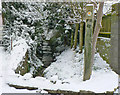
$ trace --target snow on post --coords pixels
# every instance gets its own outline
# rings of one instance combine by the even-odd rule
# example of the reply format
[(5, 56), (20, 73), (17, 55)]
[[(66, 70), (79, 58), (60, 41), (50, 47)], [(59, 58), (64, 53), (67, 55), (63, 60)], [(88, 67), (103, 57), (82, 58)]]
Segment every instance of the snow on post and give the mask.
[(94, 15), (93, 11), (94, 12), (93, 10), (94, 8), (93, 4), (90, 4), (86, 6), (86, 24), (85, 28), (86, 26), (85, 30), (86, 28), (85, 33), (85, 45), (84, 60), (84, 73), (83, 80), (86, 81), (84, 80), (89, 80), (90, 78), (92, 68), (91, 64), (92, 66), (91, 61), (91, 56), (92, 42), (93, 28)]

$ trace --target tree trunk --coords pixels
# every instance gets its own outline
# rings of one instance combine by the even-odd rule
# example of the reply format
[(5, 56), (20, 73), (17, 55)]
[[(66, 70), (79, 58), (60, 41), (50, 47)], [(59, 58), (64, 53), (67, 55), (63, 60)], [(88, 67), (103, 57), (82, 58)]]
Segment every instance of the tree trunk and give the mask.
[(77, 43), (77, 37), (78, 33), (79, 23), (76, 23), (76, 26), (74, 39), (74, 51), (76, 49)]
[(79, 40), (79, 45), (80, 53), (82, 53), (83, 41), (83, 28), (84, 22), (82, 22), (80, 23), (80, 27)]
[[(94, 61), (94, 57), (95, 53), (97, 40), (98, 36), (101, 26), (102, 18), (103, 14), (103, 10), (104, 2), (100, 2), (99, 7), (97, 14), (97, 19), (94, 32), (92, 42), (92, 50), (91, 54), (92, 52), (91, 59), (91, 65), (93, 65)], [(91, 69), (91, 71), (92, 71), (92, 70)]]

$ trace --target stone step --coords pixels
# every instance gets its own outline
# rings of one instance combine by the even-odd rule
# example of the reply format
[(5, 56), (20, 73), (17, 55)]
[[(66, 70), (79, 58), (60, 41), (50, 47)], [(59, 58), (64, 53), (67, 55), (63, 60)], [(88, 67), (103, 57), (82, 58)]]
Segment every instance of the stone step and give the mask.
[(42, 44), (47, 46), (49, 44), (46, 42), (42, 42), (44, 43)]
[(42, 48), (43, 51), (51, 51), (51, 48)]
[(52, 53), (44, 53), (43, 56), (53, 56)]
[(43, 54), (52, 54), (52, 52), (50, 51), (43, 51)]
[(48, 60), (42, 59), (43, 64), (45, 62), (50, 62), (50, 63), (54, 61), (52, 58)]
[(42, 48), (52, 48), (49, 46), (44, 46), (43, 44)]
[(43, 56), (42, 61), (45, 62), (53, 61), (53, 60), (52, 56)]

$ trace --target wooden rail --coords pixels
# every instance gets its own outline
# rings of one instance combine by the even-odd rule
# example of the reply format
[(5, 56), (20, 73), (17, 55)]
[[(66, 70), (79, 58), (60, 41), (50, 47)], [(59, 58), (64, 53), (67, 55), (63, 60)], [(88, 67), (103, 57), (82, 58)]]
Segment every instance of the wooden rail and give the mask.
[(110, 36), (111, 32), (99, 32), (99, 34), (109, 34)]

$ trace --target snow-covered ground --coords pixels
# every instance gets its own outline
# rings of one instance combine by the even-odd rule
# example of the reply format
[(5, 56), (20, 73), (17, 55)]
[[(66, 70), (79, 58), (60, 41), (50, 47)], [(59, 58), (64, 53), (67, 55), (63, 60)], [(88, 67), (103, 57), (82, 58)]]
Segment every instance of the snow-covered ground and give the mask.
[[(45, 77), (40, 77), (32, 78), (32, 74), (28, 73), (23, 76), (14, 73), (14, 71), (18, 64), (22, 59), (23, 55), (24, 56), (27, 49), (28, 47), (25, 41), (26, 40), (20, 39), (17, 41), (13, 43), (14, 47), (10, 54), (5, 52), (3, 47), (0, 47), (0, 94), (3, 93), (33, 93), (37, 92), (48, 93), (43, 90), (43, 89), (47, 89), (58, 90), (56, 89), (65, 90), (69, 90), (78, 92), (81, 90), (92, 91), (98, 93), (102, 93), (108, 91), (114, 91), (114, 88), (118, 87), (118, 75), (110, 69), (109, 65), (100, 57), (99, 53), (98, 52), (95, 56), (95, 63), (93, 67), (93, 71), (92, 74), (91, 79), (86, 81), (82, 81), (83, 77), (83, 73), (84, 63), (83, 65), (84, 59), (84, 54), (75, 53), (73, 50), (69, 49), (65, 51), (59, 56), (57, 57), (57, 61), (52, 63), (44, 72), (45, 73)], [(7, 83), (12, 84), (24, 86), (37, 87), (40, 89), (36, 90), (32, 90), (32, 91), (23, 89), (25, 90), (16, 89), (7, 85)]]
[(17, 74), (15, 74), (14, 70), (15, 70), (18, 64), (22, 59), (22, 58), (25, 54), (26, 51), (28, 47), (27, 44), (26, 44), (24, 39), (19, 39), (19, 41), (14, 42), (13, 47), (14, 45), (13, 52), (12, 50), (10, 54), (6, 52), (5, 52), (3, 47), (0, 47), (0, 94), (3, 93), (23, 93), (21, 92), (25, 93), (29, 93), (31, 91), (25, 90), (18, 90), (14, 88), (8, 86), (6, 81), (10, 79), (8, 78), (12, 78), (13, 83), (15, 81), (14, 78), (15, 76), (16, 78)]
[(113, 91), (116, 86), (117, 88), (118, 82), (118, 75), (114, 72), (111, 69), (107, 63), (100, 57), (99, 53), (98, 52), (95, 56), (95, 63), (93, 67), (93, 71), (92, 74), (91, 79), (87, 81), (83, 81), (83, 73), (84, 63), (83, 65), (84, 59), (84, 53), (81, 54), (73, 52), (73, 50), (69, 49), (68, 49), (59, 56), (57, 57), (57, 61), (51, 64), (52, 65), (45, 70), (46, 75), (45, 73), (46, 78), (51, 79), (49, 80), (55, 81), (59, 83), (61, 82), (64, 83), (69, 83), (67, 84), (72, 85), (67, 89), (75, 90), (73, 91), (85, 90), (94, 91), (92, 92), (100, 93), (108, 91)]

